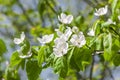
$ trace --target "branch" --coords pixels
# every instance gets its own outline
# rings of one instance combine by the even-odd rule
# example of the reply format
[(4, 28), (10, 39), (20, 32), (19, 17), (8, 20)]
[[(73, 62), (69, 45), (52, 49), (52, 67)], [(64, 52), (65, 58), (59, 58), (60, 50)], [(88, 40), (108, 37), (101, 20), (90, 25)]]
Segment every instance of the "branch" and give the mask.
[(111, 27), (109, 28), (113, 31), (120, 37), (120, 34)]
[(89, 0), (82, 0), (85, 2), (90, 6), (93, 8), (95, 8), (96, 5), (92, 2)]
[(46, 0), (46, 3), (52, 11), (56, 14), (58, 14), (55, 10), (51, 5), (49, 2), (49, 1)]
[[(95, 60), (94, 55), (92, 55), (92, 62), (90, 70), (90, 75), (89, 76), (90, 80), (92, 80), (93, 71)], [(94, 52), (93, 54), (95, 54)]]
[(109, 73), (111, 78), (113, 79), (111, 80), (115, 80), (113, 75), (112, 74), (111, 70), (106, 64), (106, 69), (107, 69)]

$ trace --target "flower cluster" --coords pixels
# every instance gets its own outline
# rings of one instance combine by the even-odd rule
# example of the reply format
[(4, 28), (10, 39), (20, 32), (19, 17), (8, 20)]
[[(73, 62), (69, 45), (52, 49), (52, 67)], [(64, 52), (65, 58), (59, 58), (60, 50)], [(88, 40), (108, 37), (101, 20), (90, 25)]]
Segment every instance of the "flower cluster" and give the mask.
[[(75, 46), (80, 48), (84, 46), (86, 43), (85, 37), (83, 33), (84, 32), (79, 31), (78, 27), (74, 26), (72, 28), (67, 26), (61, 26), (65, 28), (63, 30), (57, 29), (55, 29), (56, 33), (57, 33), (57, 37), (54, 40), (53, 53), (56, 57), (60, 57), (66, 54), (67, 54), (68, 51), (71, 46)], [(66, 25), (71, 23), (73, 19), (73, 16), (71, 15), (67, 15), (63, 13), (62, 13), (58, 16), (58, 20), (62, 23)], [(50, 43), (53, 39), (54, 38), (54, 34), (48, 34), (50, 35), (45, 35), (41, 37), (43, 38), (37, 38), (37, 39), (40, 43), (40, 44), (44, 46), (46, 44)], [(97, 8), (95, 13), (93, 13), (97, 16), (100, 16), (105, 15), (108, 11), (108, 6), (106, 5), (107, 6), (98, 9), (97, 11)], [(21, 38), (15, 38), (14, 41), (15, 44), (20, 44), (24, 42), (25, 36), (23, 31), (20, 37)], [(95, 30), (93, 27), (92, 29), (88, 31), (87, 35), (91, 36), (95, 36)], [(115, 26), (116, 22), (113, 22), (112, 19), (107, 19), (109, 20), (105, 23), (112, 24), (114, 24)], [(30, 54), (29, 53), (27, 57), (26, 55), (24, 56), (21, 57), (25, 57), (23, 58), (28, 57), (32, 55)], [(119, 21), (120, 20), (120, 16), (118, 16)], [(17, 51), (20, 53), (21, 53), (21, 50)], [(30, 53), (31, 53), (31, 51), (27, 52)]]
[(54, 34), (49, 34), (51, 35), (45, 35), (41, 38), (37, 38), (38, 40), (41, 44), (41, 45), (45, 45), (47, 43), (51, 42), (53, 40)]
[[(66, 54), (67, 54), (67, 53), (69, 49), (69, 45), (71, 45), (79, 47), (79, 48), (83, 46), (84, 44), (85, 46), (86, 41), (84, 36), (83, 33), (84, 32), (79, 32), (79, 29), (75, 26), (73, 26), (72, 30), (71, 28), (67, 26), (65, 31), (63, 32), (62, 32), (58, 29), (54, 30), (56, 31), (58, 36), (54, 41), (55, 44), (53, 48), (53, 52), (56, 57), (60, 57)], [(73, 16), (71, 15), (67, 15), (69, 16), (65, 15), (67, 14), (61, 13), (61, 19), (58, 15), (58, 20), (64, 24), (70, 24), (72, 22)]]

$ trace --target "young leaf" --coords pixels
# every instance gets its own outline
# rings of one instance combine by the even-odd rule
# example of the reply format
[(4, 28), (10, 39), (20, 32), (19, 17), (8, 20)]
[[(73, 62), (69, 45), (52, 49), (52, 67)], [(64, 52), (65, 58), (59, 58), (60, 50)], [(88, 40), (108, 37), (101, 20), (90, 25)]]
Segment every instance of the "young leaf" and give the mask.
[(105, 60), (109, 60), (107, 61), (111, 60), (112, 54), (112, 49), (111, 51), (112, 47), (112, 36), (110, 32), (109, 34), (105, 34), (104, 37), (103, 41), (104, 51), (104, 56)]
[(84, 70), (85, 66), (89, 64), (90, 64), (92, 56), (92, 53), (90, 49), (84, 47), (80, 49), (79, 48), (75, 49), (76, 51), (74, 55), (74, 58), (77, 65), (81, 70)]
[(114, 54), (113, 63), (116, 67), (117, 66), (120, 65), (120, 54), (116, 54), (115, 56)]
[(8, 67), (7, 68), (5, 72), (5, 80), (20, 80), (20, 77), (17, 70), (13, 70), (12, 68)]
[(68, 67), (67, 63), (66, 56), (62, 56), (64, 57), (57, 58), (57, 60), (55, 62), (53, 68), (54, 66), (54, 72), (59, 74), (61, 78), (62, 76), (63, 78), (66, 77), (68, 71)]
[(19, 53), (16, 51), (14, 52), (13, 53), (10, 59), (10, 66), (13, 67), (21, 63), (22, 59), (19, 57)]
[(47, 46), (42, 46), (39, 51), (38, 54), (38, 65), (41, 66), (42, 66), (43, 61), (44, 63), (45, 54), (45, 50)]
[(6, 46), (3, 40), (1, 38), (0, 40), (0, 56), (2, 56), (2, 54), (6, 52), (7, 48), (6, 50)]
[(28, 78), (28, 80), (37, 80), (42, 69), (38, 66), (38, 64), (37, 60), (29, 60), (26, 64), (26, 70)]

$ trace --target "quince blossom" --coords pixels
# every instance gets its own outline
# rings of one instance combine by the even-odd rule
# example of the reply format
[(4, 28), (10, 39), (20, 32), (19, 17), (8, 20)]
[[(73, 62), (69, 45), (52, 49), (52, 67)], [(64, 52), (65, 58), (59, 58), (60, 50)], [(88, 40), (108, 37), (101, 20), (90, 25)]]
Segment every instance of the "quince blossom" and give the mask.
[(23, 31), (20, 36), (20, 38), (14, 38), (14, 40), (13, 40), (15, 44), (19, 44), (23, 42), (25, 38), (25, 35)]
[(17, 53), (20, 53), (19, 57), (22, 58), (28, 58), (32, 56), (31, 49), (30, 50), (26, 55), (23, 55), (21, 48), (20, 50), (16, 50), (19, 52)]
[(60, 57), (66, 54), (67, 54), (68, 48), (68, 43), (67, 42), (72, 33), (72, 31), (70, 27), (67, 27), (67, 28), (64, 33), (58, 30), (59, 29), (54, 30), (57, 32), (58, 38), (57, 37), (54, 41), (55, 45), (54, 44), (53, 52), (56, 57)]
[(62, 15), (58, 16), (58, 20), (64, 24), (70, 24), (72, 22), (73, 18), (73, 16), (72, 15), (68, 15), (68, 17), (66, 14), (62, 13), (60, 14)]
[(91, 36), (95, 36), (95, 32), (92, 28), (87, 34), (87, 35)]
[(43, 45), (52, 41), (54, 37), (54, 34), (49, 34), (51, 35), (45, 35), (41, 38), (37, 38), (39, 42)]
[(96, 12), (93, 14), (96, 16), (101, 16), (106, 14), (108, 10), (108, 6), (106, 4), (106, 6), (98, 9), (98, 11), (96, 8)]
[(70, 40), (71, 44), (80, 48), (81, 47), (84, 45), (85, 45), (86, 41), (84, 36), (83, 33), (84, 32), (80, 32), (77, 34), (73, 34)]
[(54, 40), (55, 44), (54, 49), (53, 47), (53, 52), (56, 57), (60, 57), (66, 54), (67, 54), (68, 48), (68, 42), (67, 44), (66, 40), (64, 36), (59, 37), (61, 38), (57, 38)]
[(116, 22), (114, 22), (110, 19), (108, 19), (107, 23), (112, 24), (114, 24), (115, 26)]
[(67, 41), (68, 40), (72, 33), (72, 31), (70, 27), (67, 27), (67, 28), (64, 33), (60, 31), (57, 29), (54, 30), (58, 33), (57, 34), (59, 37), (64, 36), (64, 39)]

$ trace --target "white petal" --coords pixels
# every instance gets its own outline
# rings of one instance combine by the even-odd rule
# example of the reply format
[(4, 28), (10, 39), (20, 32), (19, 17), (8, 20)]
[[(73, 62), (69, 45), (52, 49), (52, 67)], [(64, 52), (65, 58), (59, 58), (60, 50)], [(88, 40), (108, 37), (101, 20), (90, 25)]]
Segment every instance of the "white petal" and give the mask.
[(52, 41), (54, 37), (54, 34), (51, 34), (48, 36), (49, 40), (47, 41), (48, 43)]
[(72, 15), (68, 15), (67, 18), (67, 24), (70, 24), (72, 22), (73, 18), (73, 16)]
[(25, 39), (25, 35), (23, 31), (21, 34), (21, 37), (20, 37), (22, 41)]
[(18, 38), (14, 38), (14, 42), (15, 44), (19, 44), (23, 41), (22, 40)]
[(106, 5), (107, 6), (97, 9), (99, 10), (95, 9), (97, 11), (93, 14), (97, 16), (105, 15), (106, 14), (108, 10), (108, 6)]
[(83, 47), (81, 46), (85, 45), (86, 41), (84, 36), (83, 33), (84, 32), (80, 32), (77, 34), (73, 34), (70, 40), (71, 44), (78, 47)]
[(20, 58), (28, 58), (32, 56), (32, 53), (30, 53), (26, 55), (19, 55)]
[(60, 36), (64, 34), (60, 31), (58, 30), (60, 29), (55, 29), (55, 31), (56, 31), (58, 36), (60, 37)]
[(93, 29), (92, 29), (86, 34), (90, 36), (95, 36), (95, 33)]
[(43, 46), (45, 43), (42, 38), (37, 38), (37, 39)]
[(67, 17), (66, 14), (62, 13), (61, 14), (61, 19), (65, 19)]
[(38, 41), (42, 44), (48, 43), (51, 42), (54, 36), (54, 34), (49, 34), (51, 35), (45, 35), (41, 38), (37, 38)]
[(70, 27), (66, 27), (68, 28), (64, 31), (66, 32), (64, 33), (67, 39), (68, 40), (72, 33), (72, 31)]

